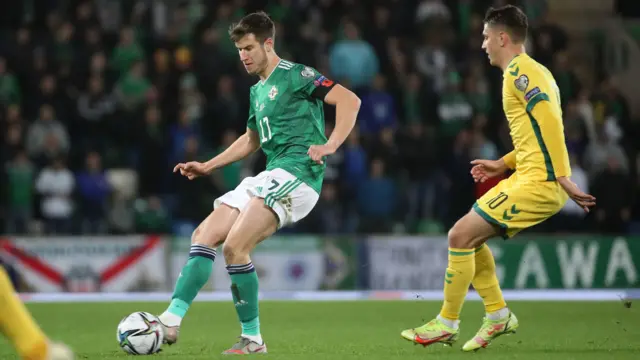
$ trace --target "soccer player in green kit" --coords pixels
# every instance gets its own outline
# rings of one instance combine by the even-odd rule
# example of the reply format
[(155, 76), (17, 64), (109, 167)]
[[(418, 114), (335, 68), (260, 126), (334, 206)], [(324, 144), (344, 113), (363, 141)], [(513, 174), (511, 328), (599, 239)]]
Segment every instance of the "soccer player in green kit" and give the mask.
[[(171, 344), (177, 341), (180, 324), (196, 295), (209, 279), (218, 246), (223, 243), (223, 253), (232, 284), (231, 292), (242, 330), (239, 341), (222, 354), (243, 354), (266, 353), (267, 349), (260, 332), (258, 297), (258, 278), (249, 254), (255, 246), (281, 228), (299, 221), (310, 213), (319, 198), (325, 170), (324, 158), (334, 153), (354, 127), (361, 100), (352, 92), (328, 79), (312, 68), (281, 59), (274, 51), (275, 26), (267, 14), (260, 12), (247, 15), (239, 23), (232, 26), (229, 32), (247, 72), (259, 76), (260, 80), (250, 89), (250, 109), (246, 132), (222, 153), (205, 163), (191, 162), (178, 164), (173, 170), (191, 179), (206, 175), (226, 165), (245, 158), (261, 147), (267, 158), (267, 169), (254, 177), (245, 178), (235, 189), (214, 200), (214, 210), (194, 231), (188, 260), (184, 266), (177, 281), (170, 305), (159, 318), (164, 326), (166, 343)], [(336, 125), (328, 141), (324, 134), (323, 102), (336, 106)]]

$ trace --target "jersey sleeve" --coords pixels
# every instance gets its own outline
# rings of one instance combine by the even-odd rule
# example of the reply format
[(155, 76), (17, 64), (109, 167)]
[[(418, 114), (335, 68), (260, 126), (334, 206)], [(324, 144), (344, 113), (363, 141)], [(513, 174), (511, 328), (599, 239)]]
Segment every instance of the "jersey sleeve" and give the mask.
[[(561, 116), (556, 115), (558, 112), (553, 109), (553, 107), (545, 93), (540, 93), (527, 104), (527, 111), (534, 124), (534, 131), (536, 131), (535, 122), (538, 126), (540, 135), (539, 140), (543, 146), (543, 153), (545, 157), (545, 162), (548, 158), (554, 175), (553, 178), (571, 176), (571, 172), (568, 153), (565, 141), (564, 133), (564, 129)], [(546, 154), (544, 149), (546, 146)], [(549, 171), (549, 164), (547, 164)]]
[(559, 101), (559, 91), (554, 83), (541, 74), (542, 69), (538, 69), (523, 64), (507, 70), (511, 79), (511, 91), (522, 103), (531, 121), (532, 128), (544, 157), (548, 175), (548, 180), (554, 180), (558, 177), (571, 176), (568, 153), (565, 142), (563, 121)]
[(295, 72), (292, 77), (294, 91), (300, 93), (305, 97), (318, 99), (323, 101), (328, 93), (336, 84), (335, 82), (329, 79), (312, 67), (305, 66), (301, 66), (301, 69)]
[(516, 154), (515, 150), (514, 150), (503, 156), (503, 160), (509, 169), (516, 169)]
[(254, 107), (253, 91), (250, 91), (250, 97), (248, 115), (247, 124), (247, 128), (251, 129), (253, 131), (258, 131), (257, 126)]

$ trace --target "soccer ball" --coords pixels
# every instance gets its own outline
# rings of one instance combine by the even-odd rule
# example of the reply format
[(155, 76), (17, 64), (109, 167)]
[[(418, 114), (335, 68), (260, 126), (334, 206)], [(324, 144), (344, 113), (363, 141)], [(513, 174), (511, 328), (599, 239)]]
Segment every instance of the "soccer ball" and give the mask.
[(133, 355), (147, 355), (159, 352), (164, 338), (164, 334), (163, 329), (157, 317), (147, 312), (135, 312), (122, 319), (118, 325), (117, 330), (117, 340), (121, 348), (126, 352)]

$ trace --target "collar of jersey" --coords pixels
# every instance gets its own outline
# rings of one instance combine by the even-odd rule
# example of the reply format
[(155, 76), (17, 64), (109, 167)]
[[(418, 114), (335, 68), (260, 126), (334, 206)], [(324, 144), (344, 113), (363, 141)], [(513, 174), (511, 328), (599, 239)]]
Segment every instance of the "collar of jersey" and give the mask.
[(278, 67), (278, 65), (282, 62), (282, 58), (281, 58), (274, 68), (268, 76), (264, 81), (260, 80), (259, 81), (261, 85), (264, 85), (269, 79), (271, 77)]
[(505, 74), (513, 62), (517, 59), (521, 57), (521, 55), (524, 55), (524, 53), (520, 53), (522, 54), (518, 54), (512, 58), (512, 59), (507, 66), (503, 72), (503, 74)]

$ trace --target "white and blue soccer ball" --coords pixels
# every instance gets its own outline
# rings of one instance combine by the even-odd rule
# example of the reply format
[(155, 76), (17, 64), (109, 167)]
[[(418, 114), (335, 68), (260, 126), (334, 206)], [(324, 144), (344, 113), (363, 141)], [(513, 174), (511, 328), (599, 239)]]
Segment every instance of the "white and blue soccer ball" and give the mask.
[(121, 348), (126, 352), (133, 355), (147, 355), (154, 354), (160, 351), (164, 337), (164, 331), (157, 317), (147, 312), (134, 312), (121, 320), (117, 328), (117, 340)]

